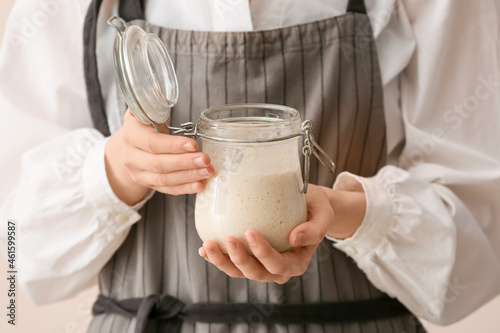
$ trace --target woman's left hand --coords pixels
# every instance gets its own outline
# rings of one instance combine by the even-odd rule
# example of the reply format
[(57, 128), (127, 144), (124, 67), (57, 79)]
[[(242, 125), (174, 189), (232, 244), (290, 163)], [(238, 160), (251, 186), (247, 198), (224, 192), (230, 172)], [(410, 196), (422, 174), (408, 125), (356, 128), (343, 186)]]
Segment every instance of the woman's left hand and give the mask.
[(236, 278), (244, 278), (264, 282), (274, 282), (282, 284), (288, 281), (291, 277), (302, 275), (306, 270), (314, 252), (334, 223), (334, 213), (326, 192), (319, 186), (309, 185), (306, 197), (308, 216), (308, 221), (294, 228), (289, 237), (290, 244), (294, 247), (289, 251), (280, 253), (275, 250), (259, 232), (251, 230), (244, 233), (248, 244), (255, 257), (250, 256), (238, 239), (230, 236), (225, 238), (229, 256), (223, 254), (214, 241), (206, 241), (199, 250), (199, 254), (211, 263), (230, 276)]

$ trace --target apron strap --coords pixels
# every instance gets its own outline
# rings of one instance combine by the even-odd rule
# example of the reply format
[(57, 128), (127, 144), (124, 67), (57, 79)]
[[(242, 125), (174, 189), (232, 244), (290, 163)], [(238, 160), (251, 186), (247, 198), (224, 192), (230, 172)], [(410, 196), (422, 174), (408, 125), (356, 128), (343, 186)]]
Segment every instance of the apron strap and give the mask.
[(119, 16), (128, 22), (134, 20), (138, 19), (145, 20), (144, 7), (144, 0), (119, 0), (119, 8), (118, 10)]
[[(92, 0), (89, 6), (85, 19), (83, 36), (84, 44), (84, 72), (87, 94), (87, 99), (94, 127), (100, 131), (105, 136), (110, 136), (110, 131), (101, 90), (101, 86), (99, 81), (98, 72), (96, 51), (97, 23), (102, 2), (102, 0)], [(143, 0), (125, 0), (119, 2), (119, 15), (127, 21), (144, 18)]]
[(137, 318), (135, 333), (141, 333), (146, 331), (147, 322), (149, 318), (165, 321), (168, 328), (166, 332), (179, 332), (182, 325), (183, 320), (194, 322), (213, 323), (249, 323), (258, 311), (263, 313), (261, 324), (301, 324), (316, 323), (361, 322), (377, 320), (411, 314), (405, 307), (395, 299), (387, 297), (358, 301), (330, 303), (296, 304), (270, 304), (232, 303), (196, 303), (185, 306), (180, 300), (168, 295), (158, 295), (154, 294), (143, 298), (134, 298), (117, 301), (100, 294), (93, 307), (92, 314), (97, 315), (105, 313), (114, 313)]
[(347, 12), (356, 13), (366, 14), (367, 12), (364, 0), (349, 0), (347, 8)]
[(88, 105), (89, 105), (92, 120), (95, 128), (99, 130), (104, 136), (110, 136), (110, 131), (105, 110), (98, 74), (96, 51), (96, 43), (97, 21), (102, 1), (103, 0), (92, 0), (87, 13), (84, 24), (84, 72), (86, 84)]

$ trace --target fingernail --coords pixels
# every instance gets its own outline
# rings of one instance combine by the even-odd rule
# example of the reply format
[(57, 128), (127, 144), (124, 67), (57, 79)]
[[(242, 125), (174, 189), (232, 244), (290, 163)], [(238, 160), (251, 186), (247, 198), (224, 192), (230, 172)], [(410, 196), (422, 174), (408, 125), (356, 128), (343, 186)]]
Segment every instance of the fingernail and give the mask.
[(207, 165), (204, 161), (202, 157), (199, 157), (194, 160), (196, 166), (201, 167), (206, 167)]
[(294, 241), (295, 246), (301, 246), (304, 242), (305, 236), (303, 232), (299, 232), (295, 239), (295, 243)]
[(207, 168), (202, 168), (204, 169), (199, 169), (198, 171), (199, 175), (204, 176), (209, 176), (209, 172)]
[(203, 255), (203, 248), (201, 248), (203, 247), (199, 248), (198, 253), (201, 257), (205, 257)]
[(230, 250), (231, 252), (236, 250), (236, 243), (231, 241), (226, 241), (226, 244), (229, 252)]
[(182, 146), (183, 150), (187, 151), (188, 152), (192, 152), (196, 151), (195, 147), (194, 146), (191, 142), (187, 142), (189, 143), (186, 143)]
[(250, 245), (255, 245), (257, 241), (257, 240), (254, 234), (252, 233), (247, 233), (247, 240)]
[(201, 189), (201, 184), (198, 182), (194, 182), (196, 183), (192, 183), (191, 186), (194, 191), (197, 191)]

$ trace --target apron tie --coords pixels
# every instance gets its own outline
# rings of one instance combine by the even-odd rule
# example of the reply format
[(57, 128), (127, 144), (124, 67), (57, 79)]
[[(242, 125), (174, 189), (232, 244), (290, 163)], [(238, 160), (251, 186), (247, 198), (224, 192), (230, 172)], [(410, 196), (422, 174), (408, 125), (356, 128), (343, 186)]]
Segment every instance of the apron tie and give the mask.
[(169, 295), (163, 295), (153, 294), (143, 298), (134, 298), (116, 301), (100, 294), (93, 307), (92, 314), (95, 315), (106, 313), (106, 312), (120, 314), (130, 317), (136, 317), (136, 324), (135, 333), (141, 333), (146, 331), (147, 321), (151, 318), (167, 320), (168, 332), (178, 332), (182, 324), (182, 320), (179, 315), (185, 306), (181, 301)]
[(256, 318), (260, 324), (295, 324), (318, 323), (351, 322), (363, 322), (410, 314), (406, 307), (395, 299), (385, 296), (378, 298), (358, 301), (314, 303), (310, 304), (278, 304), (268, 303), (264, 304), (242, 303), (206, 303), (202, 302), (186, 305), (178, 299), (169, 295), (152, 294), (144, 298), (134, 298), (117, 301), (100, 294), (93, 307), (93, 315), (108, 313), (114, 313), (136, 318), (136, 324), (135, 333), (144, 333), (146, 329), (148, 319), (159, 319), (164, 321), (166, 326), (165, 332), (180, 332), (183, 320), (195, 322), (212, 323), (246, 323), (251, 324)]

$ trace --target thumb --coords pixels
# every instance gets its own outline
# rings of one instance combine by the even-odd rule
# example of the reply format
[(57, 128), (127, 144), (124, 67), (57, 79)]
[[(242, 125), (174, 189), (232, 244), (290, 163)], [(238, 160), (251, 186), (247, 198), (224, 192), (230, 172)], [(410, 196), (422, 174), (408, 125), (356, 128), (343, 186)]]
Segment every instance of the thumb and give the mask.
[(317, 245), (322, 241), (331, 225), (334, 221), (334, 215), (333, 210), (328, 201), (315, 205), (311, 205), (308, 209), (309, 220), (306, 222), (301, 224), (292, 230), (289, 237), (290, 244), (294, 247)]

